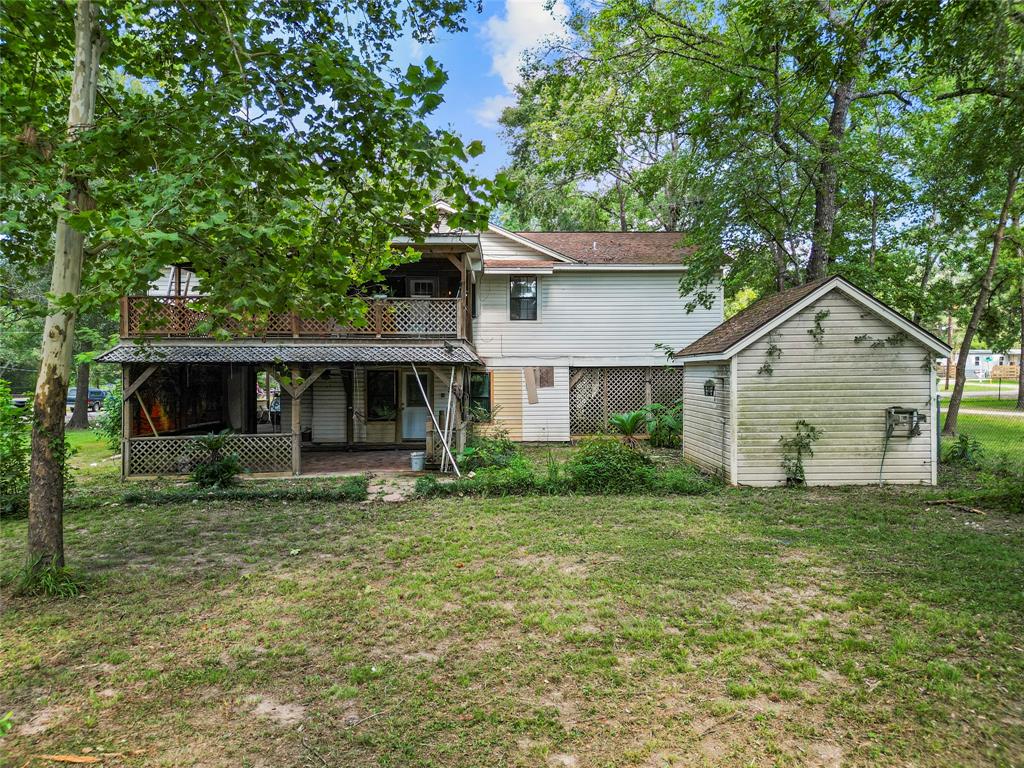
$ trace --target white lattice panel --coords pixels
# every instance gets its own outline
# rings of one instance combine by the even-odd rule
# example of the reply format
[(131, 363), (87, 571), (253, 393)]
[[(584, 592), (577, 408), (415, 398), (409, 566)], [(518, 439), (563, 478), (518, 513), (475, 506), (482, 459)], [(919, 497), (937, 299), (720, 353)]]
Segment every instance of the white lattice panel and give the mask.
[(683, 382), (683, 371), (681, 367), (657, 367), (651, 369), (651, 378), (652, 402), (667, 405), (675, 405), (682, 402), (684, 393)]
[(570, 433), (575, 434), (593, 434), (603, 431), (607, 424), (602, 403), (603, 379), (603, 369), (592, 368), (588, 369), (570, 369), (571, 386), (569, 395), (570, 405)]
[[(131, 438), (128, 452), (129, 460), (128, 475), (182, 475), (191, 473), (197, 464), (208, 454), (199, 441), (202, 436), (174, 436), (170, 437), (149, 437)], [(275, 472), (286, 471), (291, 468), (291, 436), (286, 434), (262, 434), (258, 435), (231, 435), (226, 443), (225, 451), (237, 453), (244, 469), (253, 472)]]
[(608, 430), (608, 420), (611, 415), (639, 410), (653, 403), (672, 405), (682, 401), (683, 391), (683, 376), (681, 368), (612, 367), (608, 368), (580, 368), (570, 370), (570, 432), (575, 435), (597, 434)]

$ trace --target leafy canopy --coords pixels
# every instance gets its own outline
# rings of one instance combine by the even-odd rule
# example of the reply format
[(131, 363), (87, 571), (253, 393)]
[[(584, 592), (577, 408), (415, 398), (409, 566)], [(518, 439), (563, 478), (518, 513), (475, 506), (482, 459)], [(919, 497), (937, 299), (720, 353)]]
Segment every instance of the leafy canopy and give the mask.
[(64, 177), (85, 179), (96, 206), (73, 216), (73, 225), (87, 233), (87, 252), (80, 309), (105, 304), (117, 295), (141, 291), (170, 264), (191, 264), (218, 322), (292, 309), (312, 315), (350, 316), (355, 310), (345, 297), (358, 285), (413, 254), (391, 247), (393, 236), (422, 234), (433, 222), (432, 198), (443, 195), (460, 211), (453, 223), (482, 224), (495, 187), (468, 174), (463, 163), (484, 150), (479, 142), (466, 143), (451, 131), (431, 129), (423, 120), (441, 103), (446, 74), (432, 58), (398, 72), (392, 57), (392, 41), (408, 30), (416, 40), (430, 40), (435, 31), (464, 29), (465, 3), (428, 0), (386, 0), (369, 6), (349, 0), (255, 0), (169, 3), (156, 0), (126, 0), (98, 5), (97, 34), (102, 43), (95, 123), (77, 128), (73, 143), (66, 129), (74, 43), (74, 4), (37, 1), (5, 4), (0, 12), (0, 107), (5, 117), (0, 137), (2, 236), (8, 263), (39, 266), (48, 262), (55, 219), (69, 186)]

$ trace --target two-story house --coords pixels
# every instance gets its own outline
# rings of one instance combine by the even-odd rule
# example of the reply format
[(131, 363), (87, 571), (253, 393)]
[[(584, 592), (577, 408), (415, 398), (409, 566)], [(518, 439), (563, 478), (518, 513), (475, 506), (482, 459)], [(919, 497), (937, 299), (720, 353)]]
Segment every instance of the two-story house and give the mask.
[[(144, 295), (121, 299), (121, 343), (99, 359), (122, 364), (124, 379), (123, 473), (128, 476), (186, 473), (203, 450), (196, 439), (224, 427), (234, 431), (230, 445), (250, 471), (303, 473), (303, 457), (318, 468), (342, 469), (353, 452), (384, 448), (424, 449), (440, 460), (440, 434), (449, 434), (453, 453), (462, 445), (468, 418), (486, 419), (519, 441), (563, 441), (604, 430), (610, 414), (636, 409), (652, 402), (677, 402), (682, 396), (681, 368), (668, 362), (663, 349), (681, 349), (722, 322), (721, 290), (710, 308), (687, 313), (677, 285), (687, 263), (678, 233), (556, 232), (511, 232), (493, 225), (483, 232), (452, 231), (443, 226), (414, 245), (423, 258), (391, 269), (379, 293), (366, 296), (366, 325), (352, 326), (291, 316), (273, 316), (259, 329), (242, 329), (228, 342), (199, 335), (201, 287), (186, 265), (173, 268)], [(280, 386), (279, 416), (260, 424), (257, 388), (272, 380)]]

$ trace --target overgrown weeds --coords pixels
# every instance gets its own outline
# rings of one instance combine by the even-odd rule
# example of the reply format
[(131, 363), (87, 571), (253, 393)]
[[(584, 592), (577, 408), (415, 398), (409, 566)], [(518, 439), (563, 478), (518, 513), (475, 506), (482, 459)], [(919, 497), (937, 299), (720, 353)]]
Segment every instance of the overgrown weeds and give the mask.
[(144, 503), (153, 505), (186, 503), (192, 501), (270, 501), (323, 502), (363, 502), (368, 498), (369, 477), (364, 475), (335, 478), (327, 485), (320, 485), (313, 487), (298, 485), (271, 487), (256, 484), (198, 491), (194, 488), (185, 487), (166, 490), (135, 490), (124, 493), (123, 502), (130, 504)]
[(660, 467), (642, 449), (629, 446), (613, 438), (606, 437), (587, 440), (566, 462), (558, 462), (549, 450), (543, 469), (534, 469), (522, 455), (512, 458), (506, 466), (489, 466), (472, 472), (457, 480), (443, 481), (432, 475), (418, 478), (415, 488), (417, 495), (429, 498), (464, 495), (489, 497), (534, 495), (683, 494), (701, 494), (710, 492), (720, 484), (688, 466)]
[(67, 568), (56, 564), (52, 562), (43, 566), (40, 559), (26, 564), (19, 574), (14, 590), (20, 595), (43, 596), (63, 599), (72, 598), (78, 596), (82, 590), (82, 585), (79, 579)]

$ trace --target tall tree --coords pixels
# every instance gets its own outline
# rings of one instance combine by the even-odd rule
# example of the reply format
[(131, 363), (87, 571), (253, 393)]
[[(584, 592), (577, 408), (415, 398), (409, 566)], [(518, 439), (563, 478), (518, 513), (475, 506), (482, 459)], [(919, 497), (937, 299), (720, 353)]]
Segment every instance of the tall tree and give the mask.
[(423, 121), (441, 102), (445, 73), (431, 59), (398, 72), (391, 59), (392, 41), (409, 30), (416, 40), (428, 41), (437, 29), (464, 29), (464, 2), (389, 0), (369, 6), (351, 0), (267, 2), (259, 0), (166, 3), (161, 0), (128, 0), (115, 4), (78, 0), (77, 4), (6, 3), (0, 11), (0, 100), (5, 119), (0, 145), (6, 180), (0, 191), (5, 258), (25, 264), (41, 261), (40, 243), (52, 242), (54, 257), (34, 417), (28, 556), (36, 567), (63, 564), (60, 452), (76, 315), (108, 304), (117, 295), (142, 290), (170, 263), (190, 262), (202, 283), (212, 331), (230, 320), (259, 326), (270, 312), (292, 311), (356, 320), (359, 304), (347, 298), (354, 288), (413, 254), (390, 247), (396, 235), (423, 233), (433, 224), (432, 197), (443, 194), (461, 210), (454, 223), (483, 223), (493, 187), (468, 174), (463, 163), (483, 149), (446, 130), (432, 130)]

